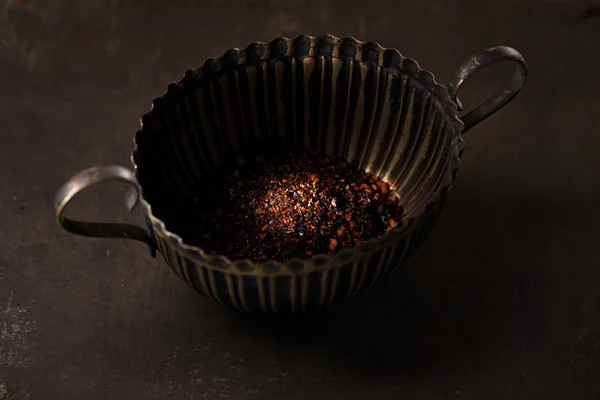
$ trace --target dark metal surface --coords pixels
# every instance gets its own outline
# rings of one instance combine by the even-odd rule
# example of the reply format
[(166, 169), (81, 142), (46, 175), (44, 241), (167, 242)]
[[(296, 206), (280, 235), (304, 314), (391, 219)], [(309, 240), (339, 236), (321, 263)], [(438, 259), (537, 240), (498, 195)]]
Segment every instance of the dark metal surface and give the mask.
[(522, 55), (516, 50), (510, 47), (504, 46), (497, 46), (499, 47), (490, 48), (473, 55), (460, 66), (455, 76), (448, 85), (449, 92), (452, 99), (462, 109), (457, 95), (463, 83), (474, 73), (488, 66), (501, 61), (511, 61), (515, 63), (517, 67), (516, 71), (510, 83), (489, 99), (469, 112), (461, 118), (464, 124), (464, 133), (508, 104), (522, 89), (526, 81), (528, 73), (526, 63)]
[[(66, 1), (4, 1), (0, 10), (0, 122), (0, 212), (0, 397), (34, 399), (323, 399), (598, 399), (600, 368), (600, 255), (597, 250), (600, 239), (600, 136), (597, 129), (600, 52), (598, 19), (579, 20), (586, 6), (571, 2), (442, 1), (424, 2), (291, 1), (177, 2), (124, 0)], [(451, 75), (467, 53), (503, 42), (525, 54), (530, 71), (526, 89), (509, 106), (486, 120), (468, 142), (457, 184), (432, 235), (403, 272), (394, 275), (380, 289), (326, 314), (307, 319), (270, 321), (228, 312), (188, 290), (161, 262), (150, 259), (145, 245), (123, 240), (84, 240), (57, 229), (51, 202), (56, 190), (74, 171), (96, 164), (127, 164), (132, 135), (150, 99), (187, 68), (251, 38), (291, 37), (301, 32), (350, 34), (397, 48), (440, 77)], [(68, 214), (83, 220), (144, 222), (121, 206), (124, 193), (108, 185), (89, 189), (69, 205)], [(460, 91), (466, 110), (486, 100), (513, 71), (514, 66), (498, 64), (472, 76)]]
[(57, 221), (66, 231), (83, 236), (102, 238), (120, 238), (138, 240), (148, 245), (153, 256), (156, 250), (156, 246), (147, 230), (135, 225), (129, 224), (98, 222), (86, 222), (74, 220), (64, 216), (65, 207), (78, 193), (94, 185), (111, 180), (122, 181), (131, 185), (134, 190), (129, 193), (126, 203), (129, 210), (133, 210), (137, 204), (140, 197), (140, 189), (133, 172), (121, 166), (104, 166), (102, 167), (91, 167), (76, 174), (60, 187), (54, 199), (54, 205)]

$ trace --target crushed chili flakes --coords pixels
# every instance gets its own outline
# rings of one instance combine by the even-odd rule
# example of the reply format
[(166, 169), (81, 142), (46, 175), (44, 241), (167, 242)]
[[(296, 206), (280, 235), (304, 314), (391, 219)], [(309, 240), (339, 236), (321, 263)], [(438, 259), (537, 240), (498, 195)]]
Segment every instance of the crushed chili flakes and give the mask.
[(341, 159), (329, 157), (312, 152), (297, 154), (283, 152), (274, 157), (268, 158), (257, 157), (250, 159), (238, 157), (235, 164), (221, 171), (210, 183), (206, 182), (206, 197), (190, 210), (186, 222), (173, 230), (180, 234), (186, 243), (198, 246), (209, 254), (226, 256), (232, 259), (268, 260), (285, 261), (295, 257), (306, 258), (319, 254), (333, 254), (343, 248), (353, 248), (361, 246), (369, 239), (382, 237), (386, 231), (401, 226), (402, 207), (396, 194), (390, 191), (388, 184)]

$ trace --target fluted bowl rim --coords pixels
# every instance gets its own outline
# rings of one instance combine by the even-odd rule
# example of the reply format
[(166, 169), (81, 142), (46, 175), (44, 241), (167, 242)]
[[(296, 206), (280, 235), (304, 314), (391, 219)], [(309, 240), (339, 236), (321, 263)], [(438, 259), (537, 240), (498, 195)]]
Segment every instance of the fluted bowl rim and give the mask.
[[(418, 224), (420, 219), (428, 208), (440, 202), (442, 194), (450, 190), (453, 184), (453, 175), (460, 165), (460, 153), (464, 145), (461, 135), (464, 125), (457, 116), (458, 106), (451, 98), (447, 88), (436, 81), (433, 73), (421, 68), (415, 60), (404, 57), (396, 48), (386, 48), (375, 42), (366, 42), (360, 41), (351, 36), (337, 37), (330, 34), (318, 36), (300, 35), (294, 38), (278, 37), (268, 42), (252, 42), (244, 48), (231, 48), (218, 58), (208, 58), (201, 67), (188, 70), (180, 80), (169, 84), (166, 92), (152, 102), (152, 107), (140, 118), (140, 127), (134, 138), (134, 146), (130, 159), (139, 183), (138, 166), (135, 160), (138, 153), (139, 137), (144, 134), (144, 120), (148, 121), (156, 110), (198, 82), (205, 73), (223, 71), (233, 68), (279, 57), (292, 57), (295, 43), (299, 41), (310, 42), (309, 58), (320, 56), (317, 46), (324, 41), (331, 42), (334, 47), (333, 58), (341, 58), (339, 54), (340, 44), (350, 41), (356, 45), (355, 61), (363, 62), (361, 50), (367, 45), (376, 52), (377, 62), (380, 66), (395, 69), (399, 72), (414, 79), (435, 96), (452, 120), (453, 143), (449, 167), (440, 179), (442, 183), (437, 190), (431, 192), (428, 198), (418, 210), (406, 216), (402, 225), (387, 232), (379, 239), (375, 238), (368, 240), (362, 247), (342, 249), (332, 255), (321, 253), (309, 259), (294, 258), (284, 262), (269, 260), (262, 262), (255, 262), (248, 259), (233, 260), (223, 255), (210, 255), (197, 246), (186, 244), (178, 234), (167, 229), (164, 221), (154, 215), (151, 204), (141, 195), (140, 202), (149, 221), (153, 228), (172, 241), (189, 256), (201, 258), (207, 268), (220, 271), (233, 267), (238, 275), (261, 276), (285, 275), (290, 276), (302, 275), (317, 270), (339, 267), (349, 260), (371, 254), (388, 241), (396, 237), (403, 237)], [(285, 43), (285, 53), (276, 54), (269, 48)], [(256, 58), (256, 47), (262, 47), (264, 51), (261, 57)], [(385, 58), (393, 60), (386, 63)]]

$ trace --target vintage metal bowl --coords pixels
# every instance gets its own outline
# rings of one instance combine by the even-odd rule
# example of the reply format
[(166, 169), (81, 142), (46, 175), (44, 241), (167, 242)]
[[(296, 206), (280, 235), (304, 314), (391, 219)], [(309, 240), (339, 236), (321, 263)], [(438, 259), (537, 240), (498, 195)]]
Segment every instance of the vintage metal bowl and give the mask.
[[(181, 81), (169, 85), (167, 93), (153, 101), (152, 109), (141, 118), (141, 128), (136, 134), (132, 160), (134, 171), (118, 166), (99, 166), (80, 172), (62, 186), (56, 195), (55, 206), (58, 222), (68, 231), (84, 236), (131, 238), (147, 243), (153, 254), (158, 250), (176, 274), (198, 292), (220, 303), (251, 312), (280, 313), (319, 309), (349, 298), (373, 286), (397, 268), (417, 250), (437, 220), (460, 163), (464, 133), (508, 103), (523, 87), (527, 74), (526, 64), (520, 53), (509, 47), (490, 48), (474, 55), (461, 65), (447, 88), (437, 83), (433, 75), (394, 49), (386, 49), (375, 43), (325, 35), (318, 37), (302, 35), (293, 39), (277, 38), (268, 43), (252, 43), (244, 49), (231, 49), (218, 59), (209, 58), (200, 68), (187, 71)], [(203, 196), (201, 180), (212, 175), (218, 165), (266, 144), (278, 144), (291, 149), (307, 147), (354, 162), (388, 182), (404, 204), (405, 224), (357, 249), (345, 249), (334, 255), (319, 255), (307, 260), (297, 259), (284, 263), (270, 261), (259, 263), (208, 255), (200, 248), (186, 244), (165, 222), (170, 212)], [(66, 218), (63, 213), (68, 202), (84, 188), (106, 180), (125, 180), (136, 189), (127, 201), (131, 209), (140, 200), (148, 229), (125, 224), (82, 222)], [(466, 79), (479, 69), (502, 60), (510, 60), (516, 64), (516, 73), (508, 85), (483, 104), (459, 118), (456, 113), (462, 108), (456, 94)]]

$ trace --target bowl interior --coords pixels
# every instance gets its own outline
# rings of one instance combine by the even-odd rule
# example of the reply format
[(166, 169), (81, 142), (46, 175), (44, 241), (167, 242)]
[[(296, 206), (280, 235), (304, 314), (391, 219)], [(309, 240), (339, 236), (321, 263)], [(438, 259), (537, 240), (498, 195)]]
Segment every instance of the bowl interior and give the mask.
[(411, 73), (406, 73), (407, 64), (423, 73), (413, 61), (401, 58), (397, 63), (386, 62), (386, 49), (353, 40), (354, 46), (340, 40), (333, 40), (330, 47), (320, 48), (318, 42), (278, 39), (268, 44), (253, 44), (245, 50), (230, 50), (220, 60), (209, 59), (200, 70), (189, 71), (181, 82), (170, 85), (168, 93), (154, 102), (152, 111), (144, 116), (142, 129), (136, 136), (135, 164), (145, 200), (151, 205), (153, 214), (165, 222), (168, 230), (178, 216), (177, 211), (205, 196), (203, 181), (210, 178), (221, 165), (236, 159), (238, 155), (251, 155), (259, 152), (310, 148), (326, 154), (342, 157), (388, 182), (400, 198), (407, 216), (416, 215), (441, 188), (447, 177), (454, 153), (454, 116), (449, 113), (439, 98)]

